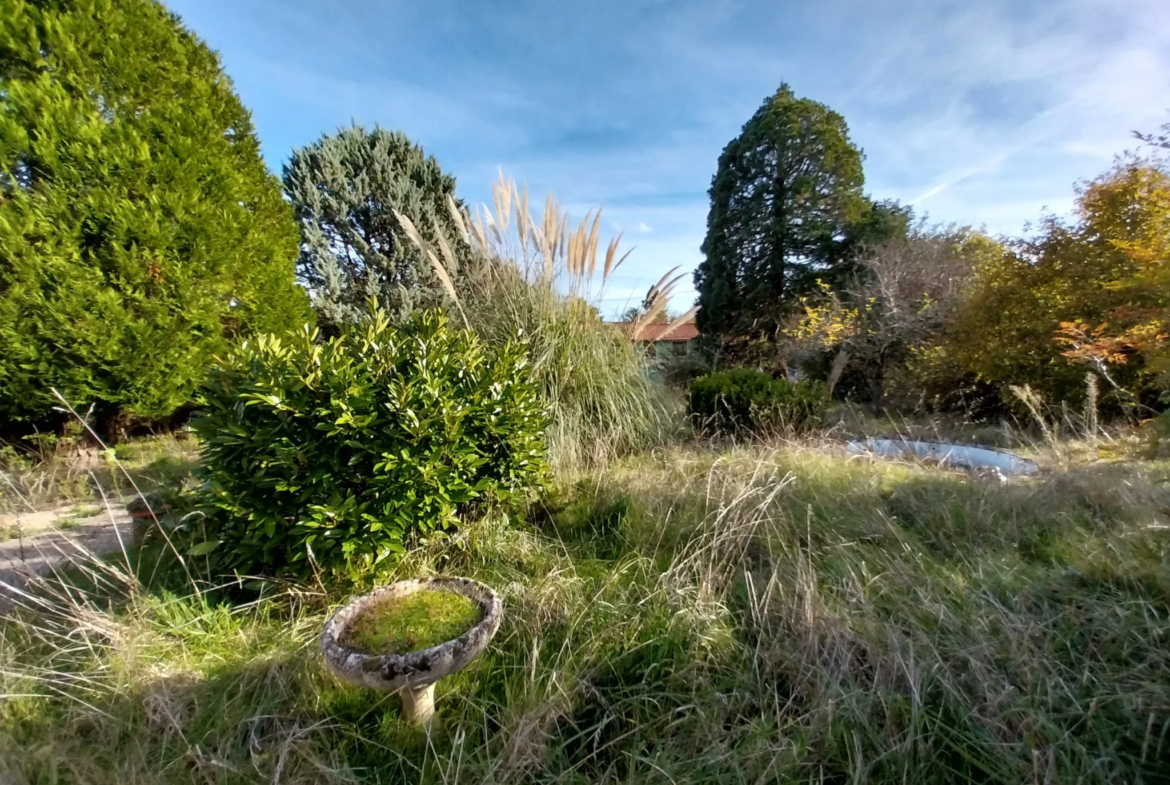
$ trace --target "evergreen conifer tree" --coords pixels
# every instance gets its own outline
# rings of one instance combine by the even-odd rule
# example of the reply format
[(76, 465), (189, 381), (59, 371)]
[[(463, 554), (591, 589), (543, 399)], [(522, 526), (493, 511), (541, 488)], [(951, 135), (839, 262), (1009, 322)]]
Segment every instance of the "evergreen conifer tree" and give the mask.
[(296, 226), (275, 180), (262, 161), (249, 116), (220, 67), (218, 58), (157, 1), (145, 0), (0, 0), (0, 424), (44, 425), (58, 417), (53, 387), (81, 409), (91, 404), (107, 423), (130, 417), (163, 418), (188, 401), (216, 355), (234, 339), (254, 332), (286, 330), (312, 318), (304, 291), (295, 284)]
[(401, 133), (375, 127), (371, 132), (355, 124), (296, 151), (284, 169), (284, 188), (295, 209), (301, 228), (301, 251), (298, 266), (299, 279), (310, 290), (322, 324), (337, 325), (357, 321), (372, 295), (398, 319), (414, 308), (441, 304), (442, 288), (429, 262), (409, 239), (393, 211), (405, 214), (433, 248), (439, 238), (457, 248), (459, 233), (449, 201), (454, 199), (456, 180), (444, 172), (436, 161)]
[(797, 97), (785, 83), (760, 108), (722, 152), (709, 194), (711, 201), (707, 233), (702, 250), (706, 257), (695, 272), (700, 308), (696, 321), (702, 333), (724, 335), (776, 327), (803, 293), (811, 291), (817, 278), (834, 274), (849, 259), (845, 251), (850, 227), (865, 219), (871, 207), (863, 195), (862, 154), (850, 140), (844, 118), (821, 103)]

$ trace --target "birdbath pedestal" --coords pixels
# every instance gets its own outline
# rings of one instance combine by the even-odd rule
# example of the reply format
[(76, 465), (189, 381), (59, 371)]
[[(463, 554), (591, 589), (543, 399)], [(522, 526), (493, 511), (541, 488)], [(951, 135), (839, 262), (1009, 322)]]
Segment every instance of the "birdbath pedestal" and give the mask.
[[(502, 604), (496, 592), (479, 582), (464, 578), (433, 578), (398, 582), (352, 600), (336, 612), (325, 624), (320, 639), (320, 648), (329, 669), (340, 678), (359, 686), (380, 690), (398, 692), (402, 700), (404, 718), (415, 724), (428, 724), (434, 713), (434, 686), (438, 680), (463, 668), (482, 652), (498, 629), (502, 618)], [(356, 648), (351, 638), (355, 622), (365, 614), (377, 613), (379, 606), (391, 601), (400, 600), (421, 591), (450, 592), (470, 599), (478, 609), (478, 622), (457, 637), (420, 650), (379, 653)]]

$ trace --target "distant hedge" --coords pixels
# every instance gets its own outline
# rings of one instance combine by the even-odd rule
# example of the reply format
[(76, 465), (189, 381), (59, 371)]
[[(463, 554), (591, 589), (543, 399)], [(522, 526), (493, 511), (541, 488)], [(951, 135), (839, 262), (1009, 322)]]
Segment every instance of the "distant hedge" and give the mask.
[(737, 369), (710, 374), (695, 380), (690, 387), (690, 413), (698, 429), (709, 433), (758, 434), (787, 430), (804, 430), (819, 424), (823, 416), (827, 400), (823, 386), (817, 382), (804, 381), (792, 383), (755, 369)]
[(215, 55), (159, 3), (145, 0), (0, 1), (0, 427), (23, 421), (26, 427), (55, 420), (53, 386), (80, 408), (93, 404), (99, 419), (163, 418), (188, 401), (212, 362), (235, 338), (255, 332), (282, 331), (311, 319), (307, 296), (293, 281), (299, 239), (291, 208), (282, 201), (279, 185), (263, 164), (249, 114), (237, 98)]

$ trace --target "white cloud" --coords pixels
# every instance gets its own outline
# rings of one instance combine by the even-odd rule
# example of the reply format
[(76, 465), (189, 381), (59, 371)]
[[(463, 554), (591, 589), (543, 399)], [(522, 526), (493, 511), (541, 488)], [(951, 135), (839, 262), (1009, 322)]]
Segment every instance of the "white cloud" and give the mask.
[(867, 182), (872, 191), (906, 199), (946, 220), (974, 222), (977, 216), (994, 217), (994, 230), (1014, 232), (1040, 216), (1022, 210), (1039, 202), (1056, 208), (1069, 205), (1074, 182), (1106, 169), (1112, 156), (1134, 145), (1130, 132), (1160, 126), (1170, 108), (1170, 5), (1134, 0), (1070, 0), (1060, 3), (1012, 6), (987, 3), (966, 10), (932, 7), (897, 21), (906, 34), (891, 37), (885, 49), (879, 37), (868, 44), (880, 53), (841, 107), (867, 152)]
[(648, 233), (652, 232), (652, 228), (648, 224), (641, 220), (637, 225), (636, 230), (641, 233)]

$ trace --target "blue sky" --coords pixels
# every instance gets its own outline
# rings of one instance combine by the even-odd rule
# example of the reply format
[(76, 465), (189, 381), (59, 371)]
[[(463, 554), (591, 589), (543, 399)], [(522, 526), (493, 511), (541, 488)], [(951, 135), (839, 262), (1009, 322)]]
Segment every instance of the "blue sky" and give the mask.
[[(1018, 233), (1046, 208), (1060, 214), (1071, 207), (1074, 182), (1107, 169), (1114, 154), (1134, 145), (1131, 130), (1152, 130), (1170, 119), (1170, 3), (1165, 0), (924, 0), (910, 1), (564, 0), (166, 0), (194, 31), (217, 50), (254, 118), (268, 164), (277, 171), (293, 149), (354, 120), (405, 131), (458, 178), (460, 196), (472, 204), (487, 201), (498, 169), (527, 185), (539, 204), (550, 189), (577, 215), (603, 203), (609, 231), (625, 231), (624, 248), (637, 247), (606, 294), (605, 311), (616, 311), (676, 264), (690, 270), (700, 261), (709, 186), (719, 152), (780, 82), (843, 113), (866, 158), (866, 189), (873, 197), (908, 201), (935, 220), (983, 226), (993, 232)], [(680, 288), (675, 310), (685, 310), (694, 292)]]

